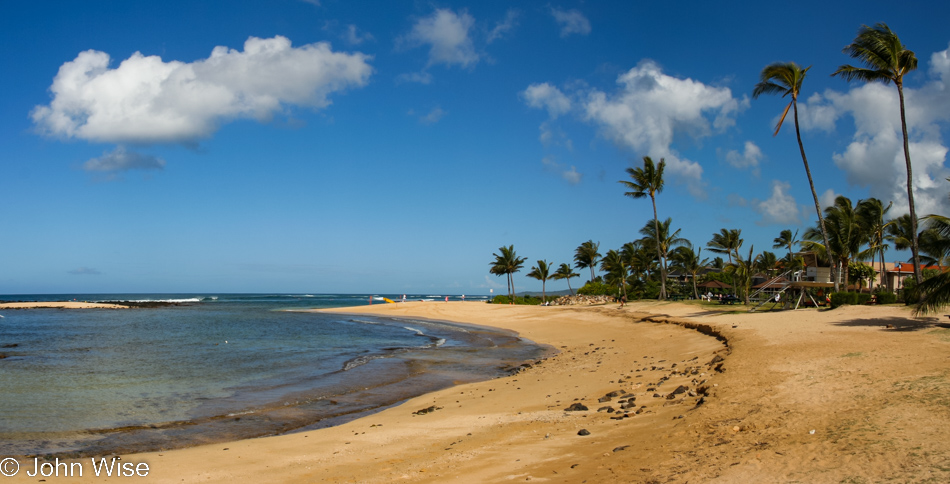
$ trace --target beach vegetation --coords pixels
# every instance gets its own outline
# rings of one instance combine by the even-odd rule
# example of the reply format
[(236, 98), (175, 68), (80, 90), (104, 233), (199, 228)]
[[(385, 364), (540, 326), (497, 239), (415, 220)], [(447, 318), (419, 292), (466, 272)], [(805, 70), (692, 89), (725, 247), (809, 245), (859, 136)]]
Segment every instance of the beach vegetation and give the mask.
[(749, 305), (749, 300), (750, 288), (753, 275), (755, 274), (757, 261), (760, 257), (754, 254), (754, 246), (750, 246), (747, 258), (738, 257), (731, 263), (727, 266), (726, 271), (734, 276), (734, 280), (738, 280), (738, 292), (742, 294), (744, 304)]
[(892, 292), (882, 291), (875, 294), (877, 304), (893, 304), (897, 303), (897, 295)]
[[(825, 212), (826, 235), (822, 235), (818, 227), (809, 228), (804, 235), (804, 240), (799, 244), (805, 249), (824, 255), (834, 267), (836, 293), (840, 286), (842, 278), (847, 283), (849, 276), (849, 267), (852, 261), (859, 260), (865, 260), (874, 253), (869, 249), (861, 248), (870, 241), (870, 235), (866, 230), (858, 211), (854, 207), (850, 199), (844, 196), (838, 196), (832, 206), (826, 207)], [(820, 242), (823, 237), (830, 245), (824, 245)]]
[(589, 268), (591, 273), (591, 281), (595, 280), (595, 269), (601, 256), (599, 250), (600, 242), (594, 243), (593, 240), (588, 240), (576, 248), (574, 258), (576, 268), (581, 269)]
[(788, 253), (787, 260), (792, 260), (793, 254), (793, 246), (799, 243), (798, 236), (799, 232), (797, 229), (794, 233), (789, 229), (781, 230), (779, 237), (773, 238), (773, 248), (778, 249), (787, 249)]
[(630, 272), (630, 279), (638, 281), (644, 281), (651, 278), (652, 274), (656, 271), (657, 263), (655, 252), (651, 251), (650, 247), (645, 246), (641, 240), (634, 241), (625, 243), (620, 250), (621, 255)]
[(627, 283), (627, 277), (628, 273), (627, 268), (619, 251), (611, 249), (607, 253), (601, 262), (601, 269), (604, 273), (603, 279), (608, 286), (617, 286), (617, 294), (626, 297), (627, 293), (626, 289)]
[(552, 274), (550, 272), (550, 265), (547, 261), (542, 259), (537, 261), (537, 265), (532, 267), (531, 271), (526, 276), (542, 281), (542, 303), (546, 302), (546, 281), (552, 278)]
[(523, 296), (516, 296), (512, 299), (510, 296), (500, 295), (495, 296), (491, 301), (492, 304), (502, 304), (525, 305), (542, 305), (544, 302), (542, 298), (527, 294)]
[(499, 248), (500, 254), (493, 253), (495, 259), (491, 264), (490, 273), (499, 276), (503, 275), (507, 276), (509, 301), (514, 300), (514, 285), (513, 274), (519, 272), (527, 258), (518, 257), (512, 244), (507, 247), (503, 246)]
[(691, 245), (682, 245), (677, 247), (671, 252), (670, 257), (673, 262), (674, 267), (678, 270), (689, 275), (692, 287), (693, 299), (699, 299), (697, 287), (697, 280), (699, 273), (708, 267), (709, 259), (701, 259), (702, 250), (700, 247), (695, 253)]
[[(875, 256), (879, 256), (880, 263), (878, 267), (883, 275), (885, 265), (885, 254), (889, 247), (886, 236), (886, 230), (894, 221), (885, 221), (884, 217), (893, 205), (890, 201), (885, 208), (881, 200), (872, 197), (866, 200), (859, 201), (857, 209), (860, 221), (869, 238), (869, 246), (868, 255), (872, 265), (875, 261)], [(876, 271), (872, 271), (870, 275), (870, 287), (875, 287), (875, 281)]]
[(577, 290), (577, 294), (582, 295), (594, 296), (595, 295), (602, 295), (617, 296), (619, 288), (601, 281), (588, 281), (586, 284)]
[(643, 198), (649, 196), (652, 201), (655, 242), (660, 271), (660, 287), (659, 300), (666, 300), (666, 276), (667, 272), (665, 258), (665, 254), (661, 251), (660, 230), (656, 206), (656, 195), (663, 190), (664, 184), (663, 174), (665, 169), (665, 159), (661, 158), (659, 163), (655, 164), (650, 156), (643, 156), (643, 167), (627, 168), (626, 172), (632, 180), (620, 180), (621, 185), (630, 190), (623, 195), (636, 199)]
[(843, 77), (848, 83), (855, 80), (871, 83), (880, 82), (886, 85), (893, 83), (898, 91), (904, 154), (907, 175), (906, 184), (910, 222), (910, 243), (914, 272), (914, 279), (917, 285), (922, 282), (921, 266), (917, 234), (918, 230), (913, 187), (913, 178), (906, 118), (903, 85), (904, 75), (917, 69), (918, 62), (914, 52), (907, 49), (896, 34), (884, 23), (878, 23), (873, 28), (863, 24), (853, 42), (844, 48), (843, 52), (863, 63), (865, 67), (859, 67), (848, 65), (842, 65), (831, 75)]
[[(711, 240), (707, 243), (707, 247), (711, 252), (727, 255), (728, 263), (723, 265), (723, 270), (733, 264), (733, 255), (739, 259), (738, 249), (743, 245), (743, 240), (741, 237), (741, 229), (730, 229), (722, 228), (719, 233), (714, 233)], [(736, 282), (733, 276), (729, 282), (735, 291)]]
[[(797, 99), (801, 91), (802, 84), (811, 66), (803, 68), (793, 62), (774, 63), (764, 68), (760, 74), (760, 82), (753, 88), (753, 99), (757, 99), (761, 94), (779, 94), (783, 97), (790, 97), (790, 101), (784, 110), (778, 122), (773, 136), (778, 134), (790, 108), (792, 109), (796, 136), (803, 164), (812, 194), (819, 223), (819, 229), (826, 247), (830, 244), (828, 238), (818, 196), (816, 190), (801, 137), (798, 113)], [(835, 291), (838, 290), (837, 279), (835, 279)]]
[(552, 276), (552, 279), (559, 280), (566, 280), (568, 284), (568, 288), (573, 296), (574, 292), (570, 285), (570, 278), (579, 277), (579, 274), (575, 273), (569, 264), (563, 262)]

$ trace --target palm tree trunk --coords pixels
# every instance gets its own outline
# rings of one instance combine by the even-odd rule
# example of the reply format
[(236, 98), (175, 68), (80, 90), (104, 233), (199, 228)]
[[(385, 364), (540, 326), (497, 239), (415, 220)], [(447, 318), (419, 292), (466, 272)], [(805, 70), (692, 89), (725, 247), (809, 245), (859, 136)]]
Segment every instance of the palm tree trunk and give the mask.
[(881, 277), (884, 284), (886, 290), (890, 292), (891, 291), (889, 278), (886, 276), (885, 269), (885, 265), (884, 248), (882, 243), (880, 254), (881, 270)]
[[(800, 134), (797, 104), (797, 95), (793, 94), (792, 105), (793, 103), (793, 111), (797, 140), (799, 145), (803, 163), (815, 204), (817, 214), (819, 219), (819, 223), (826, 250), (830, 252), (830, 246), (825, 225), (824, 219), (822, 215), (819, 201), (804, 149)], [(838, 278), (833, 275), (834, 285), (834, 293), (839, 291), (839, 285)]]
[(571, 278), (567, 278), (566, 277), (569, 288), (570, 291), (572, 296), (574, 295), (574, 292), (572, 288), (571, 287), (569, 280)]
[(666, 280), (666, 270), (664, 260), (661, 249), (660, 244), (658, 222), (655, 200), (655, 196), (651, 195), (651, 199), (654, 213), (655, 233), (657, 248), (657, 254), (659, 259), (661, 274), (660, 278), (661, 285), (659, 297), (659, 300), (666, 300), (666, 288), (665, 284)]
[(911, 159), (909, 153), (909, 145), (905, 111), (905, 104), (902, 86), (902, 82), (899, 78), (896, 83), (898, 89), (900, 104), (900, 109), (902, 125), (903, 145), (907, 174), (907, 191), (912, 230), (911, 246), (913, 261), (914, 278), (918, 286), (922, 281), (920, 263), (918, 237), (918, 227), (913, 194), (913, 183)]

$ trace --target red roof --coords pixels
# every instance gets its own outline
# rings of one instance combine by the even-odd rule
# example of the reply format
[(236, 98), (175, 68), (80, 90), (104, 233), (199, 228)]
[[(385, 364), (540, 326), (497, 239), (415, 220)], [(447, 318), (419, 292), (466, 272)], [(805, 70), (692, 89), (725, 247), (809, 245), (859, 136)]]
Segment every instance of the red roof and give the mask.
[[(913, 263), (897, 263), (894, 268), (887, 271), (888, 272), (899, 273), (906, 273), (913, 274)], [(921, 269), (931, 269), (942, 270), (943, 268), (939, 266), (934, 265), (932, 266), (922, 266)]]

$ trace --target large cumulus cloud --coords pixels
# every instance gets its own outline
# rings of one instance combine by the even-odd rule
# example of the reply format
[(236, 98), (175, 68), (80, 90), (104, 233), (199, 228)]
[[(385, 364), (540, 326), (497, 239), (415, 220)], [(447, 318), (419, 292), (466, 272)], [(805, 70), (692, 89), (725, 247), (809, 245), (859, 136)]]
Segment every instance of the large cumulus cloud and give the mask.
[[(843, 151), (832, 155), (835, 164), (844, 171), (849, 184), (868, 188), (870, 195), (886, 202), (894, 200), (896, 213), (907, 213), (906, 172), (897, 89), (893, 85), (856, 83), (846, 91), (827, 90), (823, 93), (812, 95), (804, 106), (812, 113), (802, 125), (807, 129), (833, 130), (835, 121), (845, 115), (854, 119), (855, 131), (851, 141)], [(906, 76), (904, 89), (907, 121), (910, 141), (909, 145), (913, 169), (914, 196), (918, 214), (945, 213), (950, 209), (946, 196), (950, 189), (945, 180), (950, 173), (945, 164), (948, 149), (940, 131), (950, 119), (950, 91), (947, 84), (950, 79), (950, 62), (948, 58), (949, 49), (933, 54), (930, 58), (929, 78), (919, 88), (907, 87), (920, 72)]]
[(365, 85), (372, 71), (368, 56), (358, 53), (334, 52), (326, 42), (293, 47), (289, 39), (277, 36), (269, 39), (250, 37), (240, 51), (221, 46), (215, 47), (208, 58), (188, 63), (177, 61), (164, 62), (159, 56), (146, 56), (137, 52), (114, 68), (110, 67), (110, 55), (89, 49), (61, 66), (50, 89), (53, 99), (48, 105), (37, 106), (30, 115), (41, 132), (55, 136), (110, 143), (190, 143), (213, 134), (221, 123), (244, 118), (266, 120), (288, 106), (304, 106), (317, 109), (330, 105), (329, 94), (349, 88)]

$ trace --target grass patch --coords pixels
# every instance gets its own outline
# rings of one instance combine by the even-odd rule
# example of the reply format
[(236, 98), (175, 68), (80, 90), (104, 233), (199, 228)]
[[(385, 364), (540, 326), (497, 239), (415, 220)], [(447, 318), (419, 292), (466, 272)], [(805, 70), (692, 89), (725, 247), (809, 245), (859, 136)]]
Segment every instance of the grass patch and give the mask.
[(844, 358), (849, 358), (862, 356), (864, 354), (861, 352), (854, 352), (846, 354), (845, 354), (840, 357)]
[(950, 342), (950, 329), (944, 328), (937, 328), (932, 330), (928, 333), (936, 336), (942, 341), (946, 342)]

